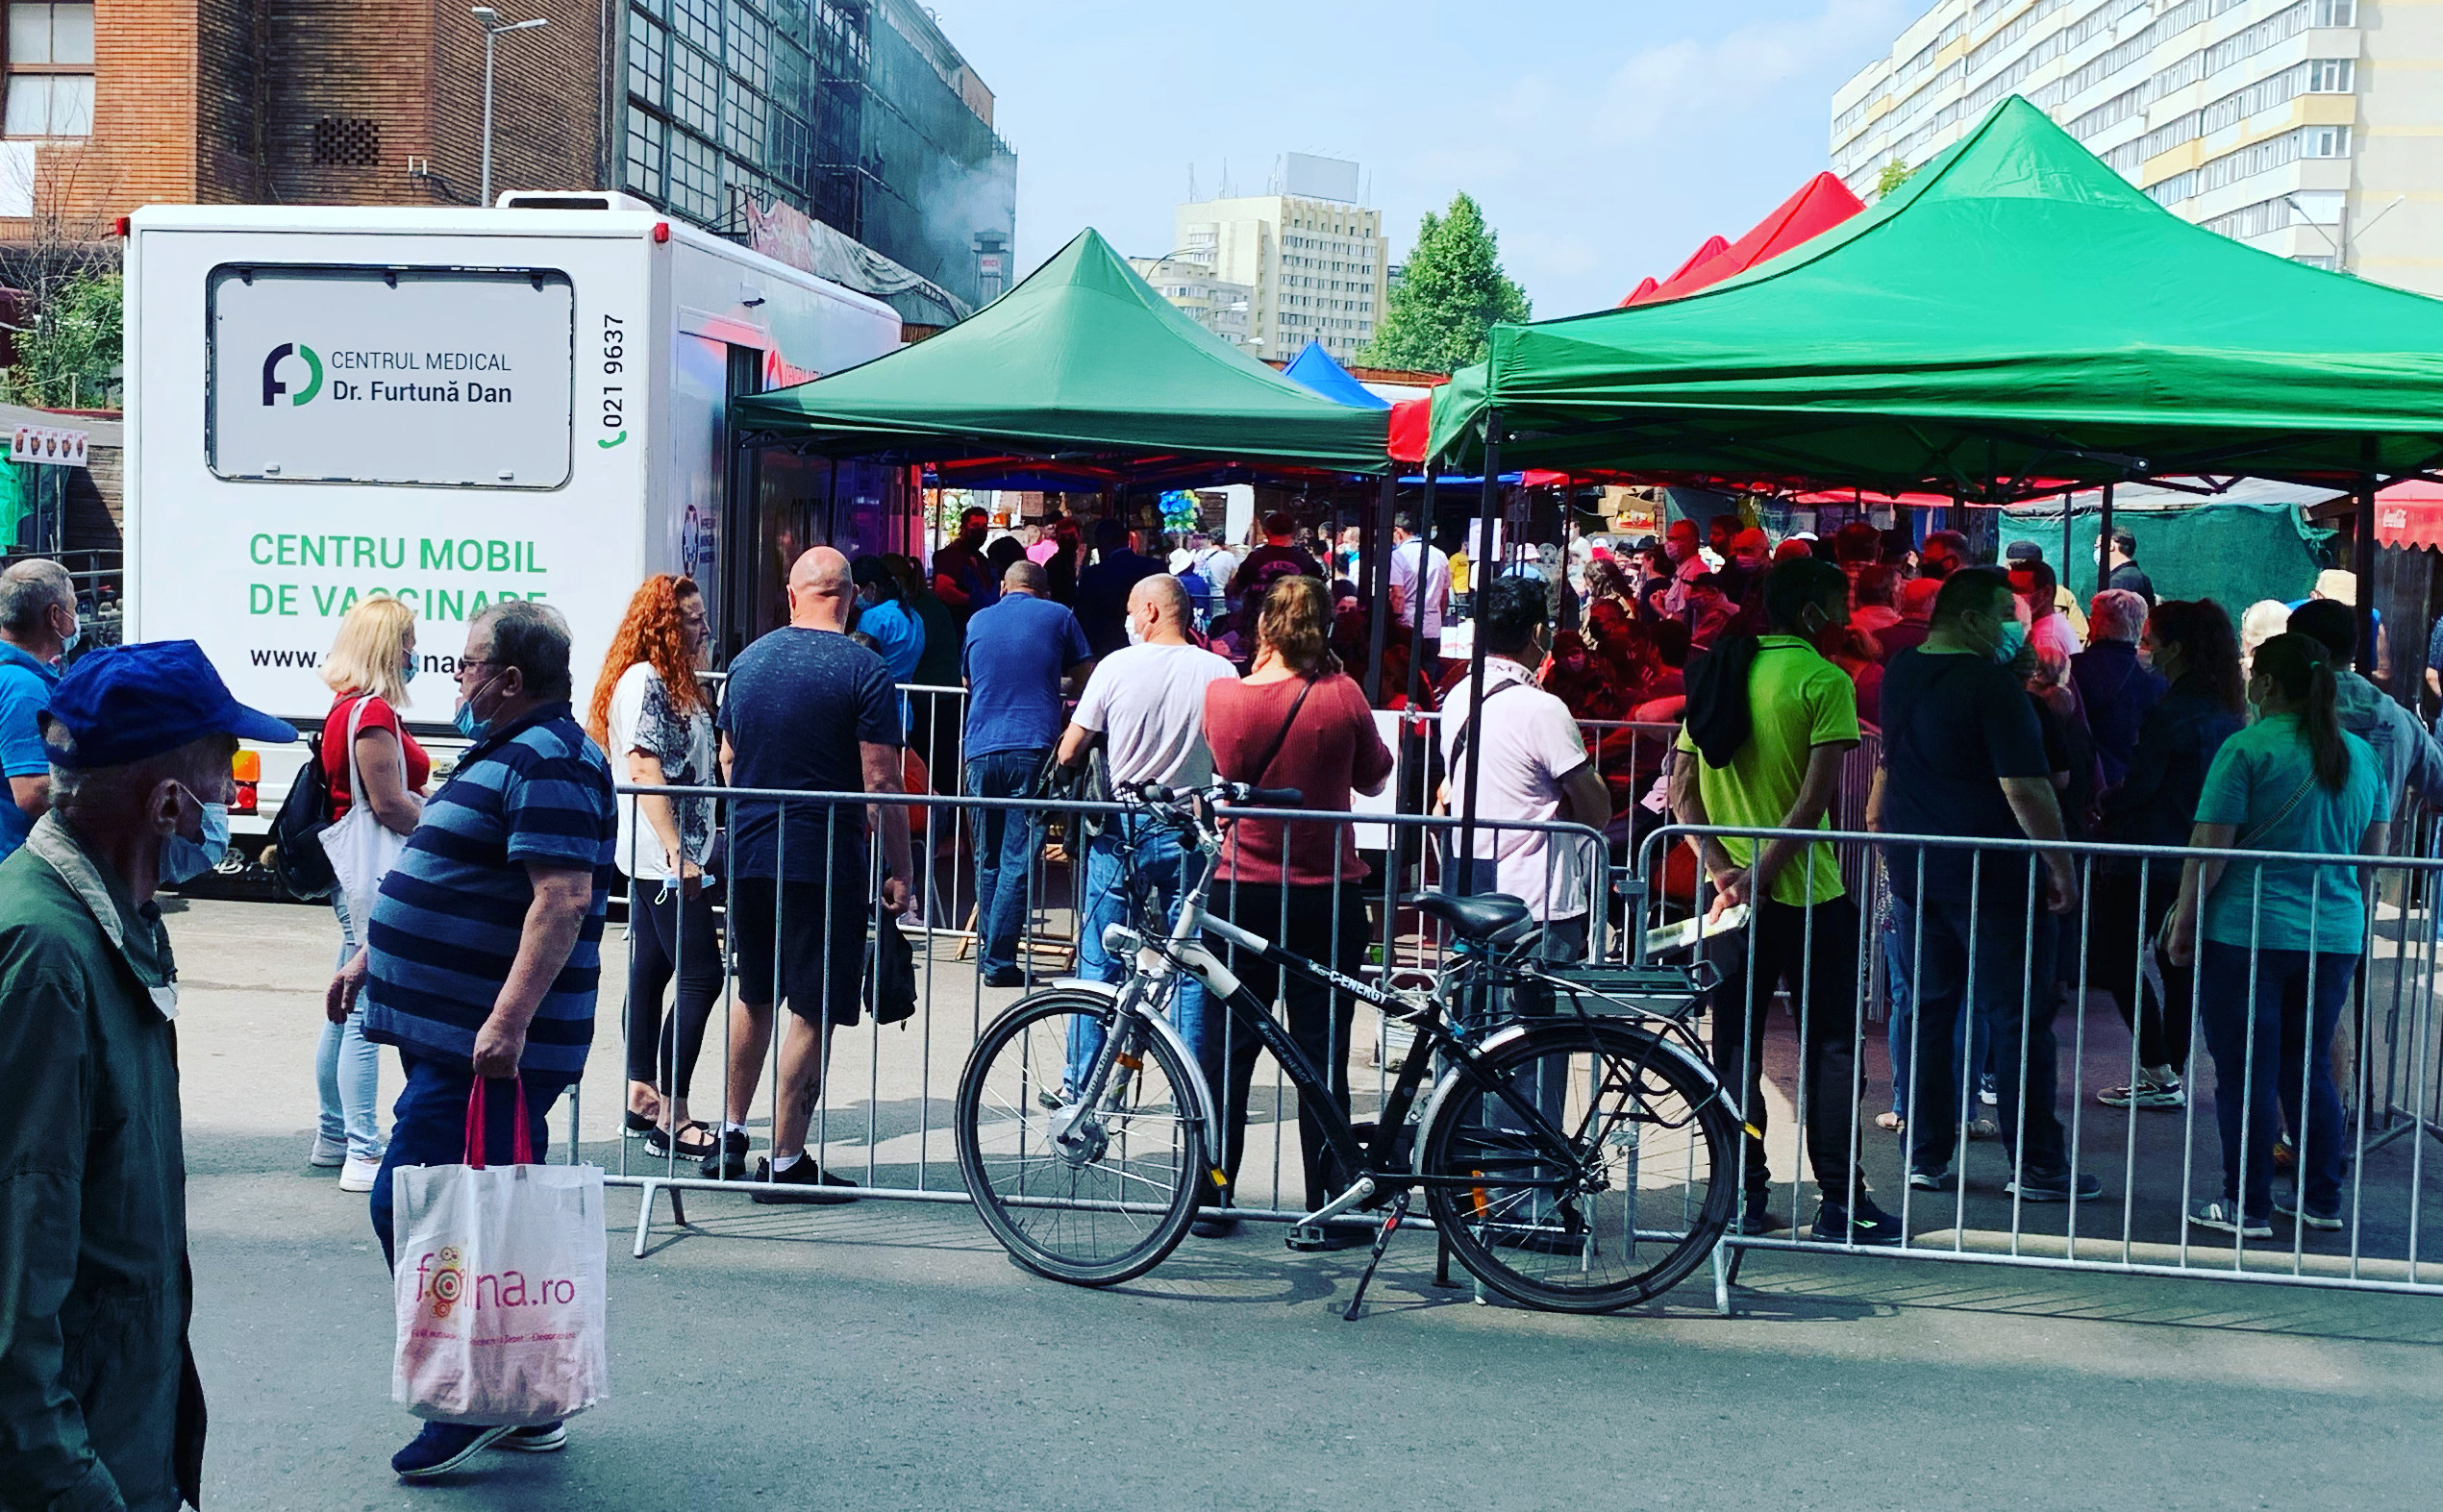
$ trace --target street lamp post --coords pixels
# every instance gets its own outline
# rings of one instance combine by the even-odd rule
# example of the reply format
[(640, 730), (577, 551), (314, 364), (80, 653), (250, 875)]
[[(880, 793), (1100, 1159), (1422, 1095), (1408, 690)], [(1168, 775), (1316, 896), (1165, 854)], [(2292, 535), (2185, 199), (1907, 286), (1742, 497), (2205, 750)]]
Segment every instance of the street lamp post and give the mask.
[(501, 34), (543, 28), (548, 24), (547, 18), (538, 17), (506, 25), (498, 24), (497, 11), (492, 6), (479, 5), (470, 8), (470, 12), (485, 32), (485, 72), (481, 159), (481, 203), (487, 207), (492, 203), (492, 153), (495, 38)]

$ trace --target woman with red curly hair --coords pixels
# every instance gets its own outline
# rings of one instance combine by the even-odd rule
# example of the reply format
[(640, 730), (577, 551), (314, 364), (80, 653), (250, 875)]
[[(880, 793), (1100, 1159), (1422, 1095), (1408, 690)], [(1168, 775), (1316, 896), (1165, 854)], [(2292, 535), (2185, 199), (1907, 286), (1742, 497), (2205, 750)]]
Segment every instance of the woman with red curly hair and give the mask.
[[(687, 1117), (686, 1097), (710, 1015), (723, 986), (706, 870), (714, 843), (713, 799), (634, 794), (619, 800), (616, 864), (630, 880), (630, 987), (627, 1018), (628, 1131), (642, 1133), (655, 1155), (700, 1159), (715, 1149), (710, 1129)], [(688, 578), (657, 573), (637, 588), (612, 638), (590, 706), (587, 729), (606, 751), (617, 781), (644, 786), (709, 786), (716, 781), (716, 745), (709, 699), (699, 676), (710, 637), (701, 589)], [(661, 998), (676, 974), (679, 1004), (664, 1025)]]

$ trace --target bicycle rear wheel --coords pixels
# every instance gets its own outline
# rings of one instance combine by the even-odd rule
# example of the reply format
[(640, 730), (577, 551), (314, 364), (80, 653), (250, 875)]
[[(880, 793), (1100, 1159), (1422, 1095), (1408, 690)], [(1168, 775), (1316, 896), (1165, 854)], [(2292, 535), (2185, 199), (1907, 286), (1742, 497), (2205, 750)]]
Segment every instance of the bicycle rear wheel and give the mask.
[(1494, 1290), (1533, 1308), (1586, 1313), (1614, 1310), (1667, 1291), (1693, 1271), (1720, 1238), (1735, 1205), (1733, 1125), (1709, 1078), (1678, 1047), (1646, 1030), (1613, 1022), (1556, 1021), (1537, 1024), (1487, 1053), (1481, 1068), (1487, 1081), (1502, 1083), (1567, 1138), (1572, 1158), (1565, 1162), (1508, 1102), (1464, 1078), (1441, 1098), (1419, 1145), (1421, 1175), (1472, 1177), (1468, 1184), (1429, 1186), (1428, 1209), (1460, 1263)]
[(1091, 1107), (1080, 1108), (1067, 1086), (1071, 1059), (1082, 1077), (1116, 1016), (1111, 999), (1072, 989), (1055, 989), (1022, 1000), (986, 1029), (964, 1069), (955, 1113), (955, 1134), (961, 1173), (985, 1225), (1020, 1263), (1047, 1277), (1084, 1285), (1109, 1285), (1140, 1276), (1169, 1254), (1189, 1228), (1202, 1174), (1204, 1133), (1193, 1070), (1164, 1038), (1134, 1017), (1117, 1030), (1125, 1036), (1106, 1087)]

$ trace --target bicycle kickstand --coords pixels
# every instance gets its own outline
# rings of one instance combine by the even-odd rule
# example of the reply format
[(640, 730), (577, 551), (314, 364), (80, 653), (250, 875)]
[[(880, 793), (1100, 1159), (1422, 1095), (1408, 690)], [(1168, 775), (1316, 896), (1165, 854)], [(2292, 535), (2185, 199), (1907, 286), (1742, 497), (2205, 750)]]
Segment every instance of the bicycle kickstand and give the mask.
[(1370, 1257), (1350, 1302), (1344, 1312), (1344, 1321), (1355, 1321), (1359, 1315), (1364, 1296), (1386, 1250), (1391, 1237), (1401, 1225), (1409, 1206), (1410, 1193), (1404, 1191), (1398, 1195), (1372, 1247)]

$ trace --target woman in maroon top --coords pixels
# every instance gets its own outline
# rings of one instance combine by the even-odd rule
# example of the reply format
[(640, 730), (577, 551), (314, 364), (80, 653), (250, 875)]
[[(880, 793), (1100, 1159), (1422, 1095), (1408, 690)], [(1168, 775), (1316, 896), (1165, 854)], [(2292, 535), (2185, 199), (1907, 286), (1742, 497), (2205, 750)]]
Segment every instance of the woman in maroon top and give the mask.
[[(1392, 773), (1393, 763), (1360, 686), (1343, 673), (1326, 644), (1330, 621), (1324, 584), (1309, 578), (1288, 576), (1276, 582), (1260, 602), (1254, 666), (1244, 682), (1217, 682), (1207, 688), (1204, 730), (1220, 779), (1301, 791), (1305, 809), (1346, 812), (1354, 791), (1379, 795)], [(1363, 884), (1367, 875), (1349, 824), (1246, 820), (1229, 825), (1209, 902), (1211, 911), (1346, 975), (1360, 968), (1369, 935)], [(1330, 1081), (1344, 1113), (1349, 1103), (1348, 1060), (1354, 1001), (1293, 978), (1225, 948), (1232, 968), (1258, 998), (1282, 1004), (1292, 1039)], [(1234, 1183), (1243, 1149), (1246, 1106), (1259, 1042), (1200, 988), (1183, 1004), (1183, 1029), (1223, 1103), (1224, 1171)], [(1301, 1129), (1306, 1202), (1317, 1206), (1341, 1186), (1317, 1120), (1302, 1111)], [(1215, 1217), (1199, 1225), (1208, 1236), (1229, 1231), (1235, 1222)]]

